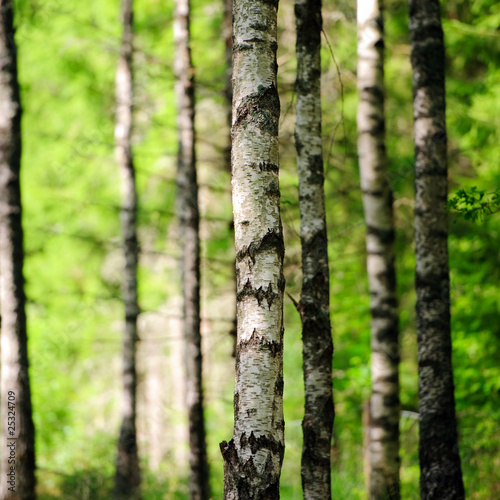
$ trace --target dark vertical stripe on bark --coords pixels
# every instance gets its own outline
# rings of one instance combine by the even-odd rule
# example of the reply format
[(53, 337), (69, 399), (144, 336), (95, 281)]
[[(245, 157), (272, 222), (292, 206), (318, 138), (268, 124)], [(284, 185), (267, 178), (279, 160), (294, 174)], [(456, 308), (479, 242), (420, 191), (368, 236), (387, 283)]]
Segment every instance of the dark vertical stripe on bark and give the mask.
[(321, 60), (320, 56), (322, 23), (321, 0), (296, 0), (295, 7), (297, 34), (296, 52), (297, 56), (297, 120), (295, 132), (299, 181), (299, 198), (301, 221), (302, 267), (303, 275), (301, 297), (299, 307), (302, 323), (303, 349), (303, 371), (305, 390), (305, 414), (302, 424), (304, 437), (301, 466), (302, 487), (305, 499), (331, 499), (330, 455), (334, 410), (332, 388), (332, 365), (333, 345), (331, 331), (329, 305), (329, 271), (324, 198), (324, 181), (321, 128), (321, 98), (320, 94)]
[[(1, 370), (1, 409), (2, 447), (0, 493), (1, 499), (24, 500), (34, 500), (36, 496), (34, 437), (28, 363), (23, 264), (24, 260), (21, 197), (20, 186), (21, 136), (21, 108), (17, 75), (16, 47), (14, 37), (12, 2), (1, 0), (0, 5), (0, 108), (2, 112), (0, 118), (0, 256)], [(15, 403), (15, 425), (8, 426), (8, 401)], [(9, 461), (11, 450), (15, 450), (15, 476), (8, 476), (12, 465)]]
[(232, 136), (232, 194), (235, 230), (237, 293), (237, 323), (236, 378), (234, 402), (235, 423), (233, 437), (230, 442), (220, 443), (224, 462), (224, 499), (229, 500), (271, 500), (279, 498), (279, 481), (284, 451), (283, 388), (283, 297), (285, 283), (283, 275), (284, 244), (279, 207), (279, 166), (278, 129), (280, 106), (276, 84), (277, 14), (278, 1), (260, 0), (235, 0), (233, 4), (233, 93)]
[(117, 106), (115, 132), (116, 156), (122, 178), (122, 198), (121, 219), (125, 264), (123, 277), (122, 292), (125, 310), (125, 328), (123, 342), (123, 388), (122, 421), (118, 444), (114, 496), (116, 500), (140, 500), (140, 472), (138, 456), (136, 428), (137, 382), (136, 366), (137, 320), (139, 312), (137, 289), (138, 243), (136, 229), (137, 199), (133, 158), (131, 143), (132, 126), (133, 78), (133, 0), (122, 0), (122, 38), (119, 61), (116, 76), (116, 96)]
[(399, 338), (394, 246), (395, 235), (392, 202), (392, 194), (387, 177), (387, 160), (385, 148), (384, 79), (384, 30), (381, 0), (358, 0), (358, 91), (360, 100), (358, 108), (358, 148), (361, 184), (366, 225), (367, 269), (369, 281), (371, 317), (371, 367), (372, 391), (369, 407), (368, 451), (369, 469), (369, 499), (374, 500), (398, 500), (400, 496), (399, 475), (399, 418), (400, 414), (398, 365), (399, 361)]
[(188, 414), (189, 435), (190, 495), (192, 500), (206, 500), (210, 497), (203, 403), (201, 334), (200, 329), (200, 258), (198, 192), (195, 151), (195, 102), (194, 69), (192, 64), (190, 46), (190, 0), (176, 0), (174, 31), (176, 50), (175, 72), (177, 80), (176, 87), (178, 110), (177, 118), (179, 141), (177, 179), (178, 194), (177, 199), (177, 206), (179, 221), (179, 236), (181, 252), (185, 354), (186, 380), (186, 399)]
[(420, 434), (419, 449), (421, 473), (420, 486), (422, 500), (459, 500), (465, 498), (459, 453), (455, 409), (450, 324), (449, 279), (446, 206), (447, 194), (447, 148), (445, 114), (444, 42), (438, 0), (410, 0), (409, 5), (414, 104), (416, 178), (415, 223), (416, 251), (417, 330), (419, 378), (419, 420)]

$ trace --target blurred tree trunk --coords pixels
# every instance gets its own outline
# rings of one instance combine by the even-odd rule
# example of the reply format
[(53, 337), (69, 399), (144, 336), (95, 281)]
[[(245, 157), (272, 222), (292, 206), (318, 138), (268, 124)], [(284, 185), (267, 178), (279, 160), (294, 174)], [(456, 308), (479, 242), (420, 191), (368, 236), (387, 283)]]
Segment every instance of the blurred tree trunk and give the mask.
[(17, 60), (14, 36), (12, 2), (1, 0), (0, 5), (0, 107), (1, 111), (0, 128), (0, 295), (1, 327), (1, 414), (2, 442), (0, 496), (2, 500), (35, 500), (35, 472), (34, 429), (32, 413), (28, 358), (23, 267), (24, 256), (23, 245), (22, 213), (20, 185), (21, 137), (21, 108), (17, 75)]
[[(225, 64), (226, 62), (225, 85), (224, 94), (226, 102), (226, 117), (229, 128), (231, 128), (232, 120), (232, 99), (233, 95), (232, 86), (232, 49), (233, 51), (232, 36), (233, 31), (232, 26), (232, 8), (233, 0), (223, 0), (224, 4), (223, 25), (223, 35), (225, 43)], [(231, 134), (229, 134), (227, 147), (225, 151), (225, 162), (227, 170), (231, 173)]]
[[(231, 172), (231, 136), (232, 114), (232, 99), (233, 95), (232, 86), (232, 6), (233, 0), (224, 0), (223, 33), (225, 44), (226, 78), (224, 94), (226, 102), (226, 117), (229, 128), (228, 143), (225, 152), (225, 164), (227, 172)], [(235, 315), (233, 324), (230, 332), (233, 342), (233, 350), (232, 354), (234, 358), (236, 354), (237, 328), (237, 324), (236, 311), (234, 311)], [(231, 226), (234, 232), (234, 220), (231, 220)], [(236, 269), (236, 262), (233, 267)], [(236, 282), (235, 287), (236, 290)]]
[(285, 283), (283, 273), (284, 244), (280, 213), (278, 130), (280, 107), (276, 84), (277, 14), (278, 2), (265, 0), (235, 0), (233, 14), (234, 49), (233, 54), (233, 122), (232, 131), (233, 199), (237, 264), (237, 336), (234, 434), (232, 441), (220, 443), (225, 463), (224, 499), (237, 500), (266, 499), (279, 499), (279, 482), (284, 450), (283, 389), (283, 295)]
[(369, 498), (373, 500), (396, 500), (400, 499), (399, 476), (399, 418), (400, 414), (399, 391), (399, 336), (394, 246), (395, 234), (391, 189), (389, 184), (385, 143), (384, 87), (384, 38), (382, 8), (380, 0), (358, 0), (357, 12), (358, 22), (358, 67), (357, 71), (359, 100), (357, 119), (358, 129), (358, 148), (362, 194), (367, 232), (366, 240), (371, 316), (371, 368), (372, 390), (369, 408), (368, 452), (370, 465)]
[(301, 224), (302, 268), (303, 274), (301, 298), (298, 308), (302, 322), (303, 352), (303, 369), (305, 389), (305, 415), (302, 423), (304, 440), (303, 445), (301, 471), (304, 499), (331, 499), (331, 480), (330, 465), (332, 430), (334, 418), (334, 409), (332, 387), (332, 365), (333, 345), (331, 332), (329, 304), (329, 270), (325, 212), (321, 122), (321, 60), (320, 56), (322, 23), (321, 0), (296, 0), (295, 7), (297, 34), (296, 52), (297, 56), (297, 74), (296, 87), (297, 99), (295, 136), (299, 183), (299, 199)]
[(198, 192), (195, 151), (195, 130), (194, 125), (195, 109), (194, 69), (192, 64), (190, 46), (190, 0), (176, 0), (174, 31), (176, 47), (175, 72), (177, 80), (176, 89), (178, 112), (177, 116), (179, 140), (177, 182), (178, 191), (177, 206), (179, 221), (179, 237), (182, 256), (182, 276), (186, 379), (186, 398), (189, 424), (190, 466), (190, 491), (191, 499), (207, 500), (210, 496), (209, 487), (209, 472), (207, 459), (205, 429), (203, 407), (201, 334), (200, 329), (200, 258)]
[(137, 200), (134, 165), (131, 144), (133, 101), (133, 0), (122, 0), (122, 16), (123, 30), (119, 61), (116, 76), (116, 97), (117, 105), (115, 134), (116, 156), (122, 175), (122, 198), (121, 219), (125, 262), (122, 291), (125, 310), (125, 328), (123, 346), (123, 392), (122, 421), (119, 438), (115, 480), (115, 499), (120, 500), (135, 500), (140, 498), (140, 472), (138, 458), (136, 427), (137, 376), (136, 369), (137, 318), (139, 313), (137, 290), (138, 245), (136, 228)]
[(409, 5), (414, 106), (416, 188), (415, 211), (417, 319), (418, 358), (419, 376), (419, 427), (420, 431), (419, 450), (421, 473), (420, 486), (422, 499), (459, 500), (464, 498), (464, 491), (457, 437), (451, 349), (447, 214), (446, 210), (447, 192), (447, 145), (445, 115), (445, 64), (443, 35), (438, 0), (410, 0)]

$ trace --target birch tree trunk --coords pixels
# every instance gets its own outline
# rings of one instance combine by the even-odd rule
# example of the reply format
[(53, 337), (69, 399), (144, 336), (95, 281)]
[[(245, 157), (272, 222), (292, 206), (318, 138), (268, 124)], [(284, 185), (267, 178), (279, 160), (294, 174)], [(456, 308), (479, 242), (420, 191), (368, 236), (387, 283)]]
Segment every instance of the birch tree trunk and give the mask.
[(237, 271), (237, 336), (234, 434), (232, 441), (220, 443), (225, 463), (224, 498), (234, 500), (279, 499), (279, 480), (284, 450), (283, 389), (282, 353), (283, 345), (283, 295), (285, 283), (283, 273), (284, 244), (279, 207), (279, 171), (278, 130), (280, 107), (276, 83), (277, 16), (278, 0), (235, 0), (233, 6), (233, 74), (232, 179)]
[(122, 422), (119, 436), (115, 480), (115, 499), (120, 500), (140, 500), (140, 474), (136, 434), (137, 380), (136, 366), (137, 320), (139, 312), (137, 289), (138, 243), (136, 229), (137, 199), (135, 180), (135, 172), (131, 145), (133, 92), (133, 0), (122, 0), (122, 18), (123, 30), (119, 61), (116, 76), (116, 92), (117, 108), (115, 132), (115, 151), (122, 177), (122, 198), (121, 219), (125, 262), (122, 291), (125, 310), (125, 328), (123, 346), (123, 385)]
[(11, 1), (0, 0), (0, 213), (0, 301), (1, 323), (1, 414), (2, 442), (0, 496), (1, 500), (35, 500), (35, 468), (34, 437), (28, 362), (23, 265), (24, 258), (21, 197), (20, 186), (21, 136), (21, 108), (17, 75), (16, 45), (14, 39), (13, 10)]
[(320, 56), (322, 23), (321, 0), (296, 0), (295, 7), (297, 34), (296, 52), (297, 56), (297, 76), (296, 87), (297, 99), (295, 137), (298, 167), (303, 277), (301, 299), (298, 307), (302, 322), (303, 350), (303, 369), (305, 389), (305, 414), (302, 424), (304, 437), (302, 455), (301, 472), (303, 493), (306, 500), (331, 499), (331, 481), (330, 464), (332, 429), (334, 418), (334, 409), (332, 387), (332, 365), (333, 345), (331, 333), (329, 303), (329, 273), (325, 210), (321, 123), (321, 60)]
[[(224, 5), (223, 18), (223, 26), (222, 26), (225, 45), (225, 51), (226, 73), (224, 95), (225, 99), (227, 122), (231, 129), (232, 121), (232, 99), (233, 95), (232, 86), (232, 53), (233, 47), (232, 36), (233, 32), (232, 21), (232, 8), (233, 0), (223, 0)], [(228, 141), (228, 145), (225, 151), (225, 162), (227, 170), (231, 172), (231, 134), (229, 134)]]
[(400, 499), (399, 478), (399, 420), (400, 412), (398, 367), (399, 363), (398, 322), (394, 244), (395, 234), (391, 191), (387, 176), (387, 162), (385, 145), (384, 86), (384, 41), (382, 7), (380, 0), (358, 0), (357, 10), (358, 24), (358, 90), (360, 98), (357, 117), (358, 129), (358, 148), (362, 194), (367, 232), (366, 240), (371, 316), (371, 368), (372, 390), (369, 407), (368, 453), (370, 466), (369, 489), (369, 498), (373, 500)]
[(194, 123), (195, 115), (194, 70), (191, 59), (190, 42), (190, 0), (176, 0), (174, 31), (176, 50), (175, 72), (177, 80), (176, 89), (178, 108), (178, 126), (179, 142), (177, 180), (178, 194), (179, 239), (182, 255), (181, 259), (182, 275), (186, 378), (186, 397), (189, 427), (189, 435), (190, 495), (192, 500), (207, 500), (210, 496), (203, 404), (201, 335), (200, 330), (200, 258), (198, 194), (195, 149), (195, 132)]
[(459, 500), (465, 498), (457, 439), (451, 348), (448, 250), (447, 245), (447, 146), (445, 112), (444, 42), (438, 0), (410, 0), (409, 5), (414, 107), (416, 188), (415, 211), (417, 318), (418, 359), (419, 375), (419, 423), (420, 435), (419, 450), (421, 473), (420, 486), (422, 499)]
[[(232, 37), (233, 30), (232, 23), (232, 8), (233, 0), (223, 0), (224, 4), (223, 21), (223, 33), (225, 44), (226, 78), (226, 82), (224, 92), (226, 111), (227, 122), (229, 126), (229, 131), (227, 139), (228, 143), (225, 152), (225, 165), (228, 172), (231, 172), (231, 136), (232, 114), (232, 99), (233, 95), (232, 86), (232, 50), (233, 46)], [(234, 358), (236, 354), (237, 326), (236, 311), (235, 309), (233, 323), (230, 333), (233, 343), (233, 349), (232, 354)], [(234, 231), (234, 218), (231, 222), (231, 226)], [(234, 269), (236, 269), (236, 263), (234, 263)], [(236, 279), (235, 281), (235, 291), (236, 289)]]

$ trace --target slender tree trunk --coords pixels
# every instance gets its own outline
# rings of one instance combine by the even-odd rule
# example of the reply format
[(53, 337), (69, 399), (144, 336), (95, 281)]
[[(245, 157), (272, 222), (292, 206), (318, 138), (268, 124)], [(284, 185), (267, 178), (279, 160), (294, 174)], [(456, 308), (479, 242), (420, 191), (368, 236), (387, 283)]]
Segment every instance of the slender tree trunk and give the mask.
[(417, 329), (419, 378), (419, 424), (420, 434), (419, 449), (421, 472), (420, 486), (422, 499), (459, 500), (464, 498), (464, 491), (457, 437), (451, 349), (448, 252), (447, 243), (447, 146), (445, 112), (444, 42), (438, 0), (410, 0), (409, 4), (414, 107), (416, 179), (415, 220), (416, 253)]
[(198, 192), (195, 151), (195, 132), (194, 123), (195, 115), (194, 70), (191, 59), (190, 42), (190, 0), (176, 0), (174, 33), (176, 45), (176, 56), (175, 69), (177, 81), (176, 88), (178, 107), (178, 120), (179, 142), (177, 179), (178, 193), (179, 236), (182, 255), (182, 273), (185, 351), (187, 410), (188, 408), (190, 457), (190, 499), (203, 500), (210, 498), (209, 485), (209, 472), (207, 458), (205, 429), (203, 409), (202, 368), (202, 358), (200, 324), (200, 258)]
[(400, 499), (399, 476), (399, 419), (400, 413), (398, 364), (399, 366), (398, 319), (394, 247), (395, 231), (392, 204), (392, 195), (387, 176), (387, 162), (385, 146), (384, 87), (384, 41), (382, 9), (380, 0), (358, 0), (358, 90), (360, 99), (357, 118), (358, 126), (358, 149), (362, 192), (367, 234), (366, 240), (371, 316), (371, 367), (372, 391), (369, 408), (370, 414), (368, 440), (368, 449), (370, 465), (369, 498), (373, 500), (396, 500)]
[[(232, 86), (232, 35), (233, 31), (232, 26), (232, 8), (233, 0), (224, 0), (223, 30), (223, 34), (225, 42), (226, 79), (224, 94), (226, 103), (226, 116), (229, 129), (227, 148), (225, 150), (225, 165), (228, 172), (231, 172), (231, 136), (232, 114), (232, 99), (233, 95)], [(236, 309), (235, 312), (234, 321), (230, 332), (233, 342), (233, 350), (232, 354), (234, 358), (236, 354), (237, 326)], [(231, 222), (231, 226), (234, 231), (234, 218)], [(233, 267), (236, 269), (236, 262)]]
[(325, 210), (321, 123), (321, 97), (320, 93), (321, 63), (320, 53), (322, 21), (321, 0), (296, 0), (295, 7), (297, 34), (297, 79), (296, 84), (297, 100), (295, 137), (298, 165), (303, 277), (301, 299), (298, 307), (302, 321), (303, 351), (303, 367), (305, 390), (305, 414), (303, 422), (303, 445), (301, 471), (304, 499), (331, 499), (331, 480), (330, 465), (332, 430), (334, 418), (334, 409), (332, 387), (332, 364), (333, 346), (331, 333), (329, 303), (329, 273)]
[[(232, 10), (233, 0), (223, 0), (224, 4), (223, 25), (223, 35), (225, 43), (225, 51), (226, 73), (224, 94), (226, 102), (226, 114), (227, 122), (230, 129), (232, 124), (232, 99), (233, 95), (232, 84), (232, 53), (233, 47), (232, 36), (233, 32), (232, 21)], [(225, 161), (226, 167), (229, 172), (231, 171), (231, 134), (229, 134), (227, 147), (225, 151)]]
[(224, 498), (234, 500), (279, 499), (279, 480), (284, 450), (283, 389), (283, 295), (285, 283), (283, 273), (284, 244), (279, 208), (279, 177), (278, 127), (280, 107), (276, 84), (277, 15), (278, 1), (260, 0), (235, 0), (233, 7), (233, 31), (234, 35), (233, 58), (233, 124), (232, 128), (233, 202), (237, 264), (237, 336), (234, 434), (232, 441), (220, 443), (225, 463)]
[(121, 218), (125, 259), (123, 289), (123, 297), (125, 308), (125, 327), (123, 349), (123, 393), (122, 422), (119, 439), (115, 481), (115, 499), (120, 500), (136, 500), (140, 498), (140, 473), (138, 457), (136, 430), (136, 404), (137, 380), (136, 367), (137, 319), (139, 312), (137, 288), (138, 243), (136, 229), (137, 199), (135, 180), (135, 174), (131, 144), (133, 88), (133, 0), (122, 0), (122, 13), (123, 31), (120, 57), (116, 77), (116, 89), (117, 109), (115, 133), (116, 155), (122, 176), (122, 201)]
[(28, 359), (23, 268), (23, 238), (20, 184), (21, 136), (21, 108), (17, 72), (16, 48), (14, 38), (12, 2), (0, 0), (0, 181), (0, 274), (1, 340), (1, 414), (2, 442), (0, 494), (1, 500), (35, 500), (35, 472), (34, 429), (32, 414)]

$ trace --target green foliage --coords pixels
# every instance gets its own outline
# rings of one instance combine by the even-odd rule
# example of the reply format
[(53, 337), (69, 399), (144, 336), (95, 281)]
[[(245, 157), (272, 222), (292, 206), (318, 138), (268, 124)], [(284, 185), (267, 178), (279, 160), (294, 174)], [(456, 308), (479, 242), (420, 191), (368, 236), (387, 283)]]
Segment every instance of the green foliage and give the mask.
[(448, 209), (452, 209), (467, 220), (481, 220), (486, 216), (491, 215), (500, 211), (500, 190), (488, 193), (483, 190), (478, 190), (474, 185), (469, 192), (463, 189), (458, 190), (454, 196), (448, 201)]

